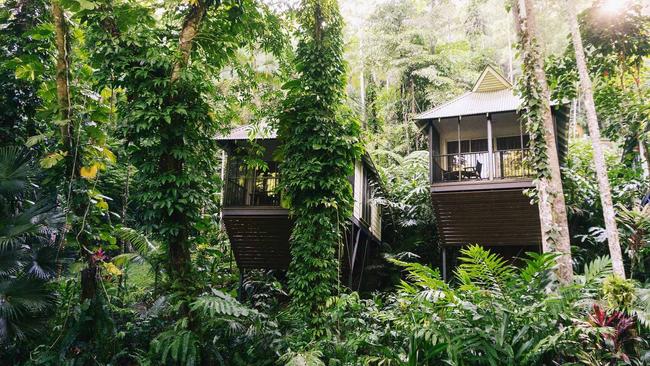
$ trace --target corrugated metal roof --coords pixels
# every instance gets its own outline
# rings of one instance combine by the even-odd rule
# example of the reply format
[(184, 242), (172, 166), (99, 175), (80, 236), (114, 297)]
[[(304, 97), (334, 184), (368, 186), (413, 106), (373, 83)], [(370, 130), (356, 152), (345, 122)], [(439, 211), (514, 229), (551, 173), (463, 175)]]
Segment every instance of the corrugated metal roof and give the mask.
[(422, 113), (414, 118), (418, 120), (433, 119), (491, 113), (517, 110), (521, 103), (520, 98), (514, 94), (513, 90), (510, 88), (497, 91), (489, 92), (467, 92), (459, 97), (430, 110)]
[(255, 133), (254, 139), (275, 139), (277, 136), (276, 130), (267, 125), (256, 126), (248, 124), (248, 125), (240, 126), (232, 129), (229, 134), (225, 135), (219, 135), (215, 138), (218, 140), (247, 140), (251, 138), (251, 134)]

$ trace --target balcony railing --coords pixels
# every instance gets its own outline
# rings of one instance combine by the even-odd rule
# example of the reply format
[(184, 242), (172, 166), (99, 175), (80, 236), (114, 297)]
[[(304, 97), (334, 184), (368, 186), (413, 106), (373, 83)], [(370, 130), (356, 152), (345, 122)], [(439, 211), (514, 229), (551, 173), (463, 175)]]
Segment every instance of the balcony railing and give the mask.
[(458, 153), (433, 156), (433, 163), (432, 179), (433, 183), (446, 182), (473, 181), (531, 177), (533, 172), (528, 163), (526, 158), (529, 153), (529, 149), (514, 149), (512, 150), (499, 150), (492, 153), (485, 152)]
[(278, 187), (280, 178), (276, 175), (266, 175), (260, 172), (260, 174), (253, 174), (231, 177), (226, 180), (224, 191), (224, 207), (241, 206), (280, 206), (281, 200)]

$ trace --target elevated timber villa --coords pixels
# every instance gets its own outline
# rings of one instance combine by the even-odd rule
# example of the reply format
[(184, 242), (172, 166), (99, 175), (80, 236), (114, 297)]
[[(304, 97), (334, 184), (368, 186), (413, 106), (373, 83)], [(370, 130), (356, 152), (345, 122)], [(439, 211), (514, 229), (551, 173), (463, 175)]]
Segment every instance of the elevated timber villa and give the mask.
[[(514, 93), (512, 85), (493, 68), (487, 66), (471, 90), (457, 98), (416, 116), (416, 124), (428, 137), (430, 164), (429, 174), (431, 195), (441, 247), (442, 275), (446, 280), (449, 269), (454, 267), (458, 248), (470, 244), (479, 244), (507, 258), (515, 259), (527, 251), (541, 251), (541, 229), (538, 208), (523, 191), (533, 187), (533, 171), (527, 162), (530, 153), (529, 139), (518, 111), (521, 101)], [(224, 150), (222, 210), (222, 221), (228, 234), (237, 264), (242, 272), (254, 269), (274, 269), (282, 271), (288, 269), (291, 258), (289, 244), (292, 227), (292, 220), (278, 190), (281, 173), (274, 155), (279, 143), (273, 130), (254, 131), (252, 125), (234, 128), (228, 135), (218, 137), (217, 141)], [(372, 197), (383, 190), (378, 175), (369, 157), (365, 156), (355, 163), (355, 174), (349, 178), (354, 192), (354, 210), (343, 236), (343, 276), (350, 288), (358, 289), (372, 273), (363, 274), (369, 262), (377, 258), (382, 240), (382, 211)], [(567, 146), (566, 128), (567, 110), (566, 105), (554, 105), (553, 114), (560, 163), (564, 162)], [(265, 169), (250, 168), (244, 161), (252, 141), (264, 148)]]
[[(288, 209), (284, 206), (279, 187), (281, 176), (279, 162), (273, 157), (279, 143), (273, 130), (262, 128), (257, 130), (252, 126), (244, 126), (233, 129), (228, 135), (218, 137), (217, 141), (224, 150), (222, 176), (224, 183), (222, 199), (222, 220), (229, 238), (237, 265), (242, 272), (257, 269), (273, 269), (283, 271), (287, 270), (291, 259), (289, 241), (293, 224)], [(344, 251), (342, 260), (343, 282), (351, 288), (357, 289), (364, 285), (368, 285), (368, 275), (363, 272), (370, 262), (377, 259), (382, 239), (382, 208), (374, 202), (373, 196), (382, 189), (376, 170), (368, 156), (365, 156), (354, 165), (354, 176), (348, 177), (354, 193), (354, 203), (353, 214), (348, 220), (342, 242)], [(266, 164), (266, 169), (251, 168), (245, 163), (244, 157), (248, 155), (252, 139), (265, 150), (262, 159)]]
[[(533, 172), (526, 159), (530, 153), (528, 145), (529, 139), (518, 111), (521, 101), (514, 93), (512, 85), (492, 67), (486, 67), (471, 91), (417, 116), (416, 123), (428, 136), (430, 163), (430, 186), (433, 206), (442, 248), (442, 276), (447, 278), (447, 268), (454, 265), (454, 254), (459, 247), (472, 243), (480, 244), (508, 258), (514, 258), (526, 251), (539, 251), (541, 247), (541, 230), (538, 207), (524, 194), (525, 190), (533, 187)], [(566, 128), (567, 108), (563, 105), (552, 107), (560, 162), (564, 162), (567, 146)]]

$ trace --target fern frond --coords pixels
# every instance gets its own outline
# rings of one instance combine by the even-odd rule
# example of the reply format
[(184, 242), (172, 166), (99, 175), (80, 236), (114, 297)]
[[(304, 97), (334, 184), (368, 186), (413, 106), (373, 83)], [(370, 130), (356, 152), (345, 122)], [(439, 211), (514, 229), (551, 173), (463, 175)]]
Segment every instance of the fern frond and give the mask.
[(636, 292), (637, 299), (636, 304), (631, 311), (633, 315), (635, 315), (639, 321), (646, 329), (650, 328), (650, 288), (637, 288), (637, 294)]
[(195, 301), (191, 303), (190, 307), (192, 311), (202, 314), (204, 316), (209, 317), (230, 316), (239, 318), (244, 317), (248, 317), (259, 314), (256, 310), (246, 307), (230, 296), (220, 291), (213, 290), (211, 295), (207, 295), (199, 296)]
[[(114, 234), (120, 239), (130, 244), (137, 253), (143, 258), (147, 258), (153, 253), (157, 251), (160, 245), (157, 243), (152, 241), (145, 235), (141, 233), (134, 229), (126, 227), (119, 227), (114, 230)], [(133, 257), (132, 260), (137, 258)]]
[(284, 362), (285, 366), (325, 366), (326, 364), (322, 361), (323, 353), (318, 350), (307, 350), (309, 351), (295, 352), (291, 351), (283, 355), (279, 360)]
[(515, 269), (502, 258), (498, 255), (490, 252), (479, 245), (471, 245), (466, 248), (461, 249), (461, 254), (460, 261), (462, 262), (456, 270), (456, 277), (465, 285), (473, 285), (482, 288), (502, 292), (506, 284), (510, 282), (514, 275)]
[(583, 285), (588, 288), (594, 288), (600, 285), (606, 277), (612, 274), (612, 266), (611, 259), (607, 256), (603, 256), (595, 259), (591, 262), (586, 264), (585, 267), (583, 281)]

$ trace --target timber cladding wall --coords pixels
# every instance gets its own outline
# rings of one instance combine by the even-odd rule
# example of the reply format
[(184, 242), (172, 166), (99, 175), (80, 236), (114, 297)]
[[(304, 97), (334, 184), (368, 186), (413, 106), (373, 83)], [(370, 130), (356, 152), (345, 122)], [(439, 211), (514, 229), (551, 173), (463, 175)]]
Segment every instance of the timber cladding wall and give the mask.
[(377, 239), (381, 240), (381, 229), (382, 225), (381, 220), (381, 207), (373, 202), (372, 204), (371, 218), (370, 227), (370, 231)]
[(288, 268), (290, 260), (289, 240), (291, 235), (292, 223), (287, 214), (274, 216), (267, 215), (261, 216), (241, 216), (237, 215), (229, 216), (224, 215), (223, 219), (238, 266), (242, 269), (279, 269), (284, 270)]
[(442, 193), (433, 193), (432, 198), (437, 226), (444, 245), (449, 246), (460, 246), (470, 244), (479, 244), (485, 246), (541, 246), (541, 230), (537, 205), (530, 205), (530, 198), (526, 197), (521, 189), (505, 190), (474, 191)]

